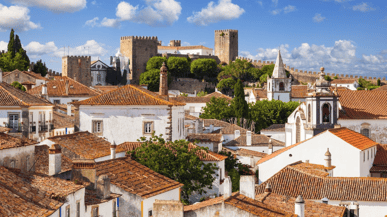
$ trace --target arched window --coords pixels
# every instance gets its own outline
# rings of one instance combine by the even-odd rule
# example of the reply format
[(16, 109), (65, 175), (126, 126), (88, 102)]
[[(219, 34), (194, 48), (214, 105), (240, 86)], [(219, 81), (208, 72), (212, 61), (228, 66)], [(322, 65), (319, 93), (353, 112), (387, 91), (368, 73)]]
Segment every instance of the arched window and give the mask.
[(370, 130), (368, 128), (365, 128), (361, 129), (360, 133), (365, 136), (369, 138), (370, 138)]
[(297, 117), (296, 122), (296, 143), (299, 143), (301, 140), (301, 122), (300, 117)]
[(308, 106), (308, 122), (311, 122), (311, 107), (309, 103)]
[(279, 84), (279, 89), (280, 91), (284, 91), (284, 84), (285, 83), (281, 82)]
[(332, 122), (330, 120), (330, 113), (331, 115), (330, 109), (330, 105), (327, 103), (325, 103), (322, 108), (323, 121), (324, 123), (328, 123)]

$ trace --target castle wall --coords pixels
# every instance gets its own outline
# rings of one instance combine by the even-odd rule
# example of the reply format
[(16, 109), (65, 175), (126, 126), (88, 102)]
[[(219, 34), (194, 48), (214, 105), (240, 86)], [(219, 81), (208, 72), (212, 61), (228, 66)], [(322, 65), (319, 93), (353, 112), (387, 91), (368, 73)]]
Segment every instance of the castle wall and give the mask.
[(91, 63), (91, 57), (89, 56), (66, 56), (62, 57), (62, 75), (65, 76), (69, 77), (87, 86), (91, 86), (91, 67), (90, 69)]
[(146, 64), (148, 60), (152, 57), (157, 55), (157, 50), (158, 42), (157, 37), (147, 37), (129, 36), (121, 37), (120, 44), (120, 52), (125, 56), (129, 58), (130, 62), (130, 66), (131, 73), (130, 77), (131, 81), (131, 84), (139, 84), (140, 74), (146, 71)]
[(190, 78), (178, 78), (175, 80), (173, 80), (169, 86), (169, 90), (178, 90), (181, 92), (185, 93), (189, 93), (193, 94), (196, 92), (197, 93), (201, 91), (205, 91), (207, 87), (207, 89), (215, 89), (216, 85), (208, 82), (200, 82), (199, 80)]
[(190, 58), (192, 62), (193, 61), (199, 59), (212, 59), (216, 60), (217, 64), (219, 64), (221, 62), (218, 56), (210, 55), (206, 55), (188, 54), (183, 54), (165, 53), (160, 53), (156, 55), (168, 58), (173, 56), (174, 57), (179, 57)]
[(215, 55), (216, 57), (217, 55), (221, 62), (224, 62), (228, 64), (233, 61), (235, 60), (238, 55), (238, 30), (215, 30)]

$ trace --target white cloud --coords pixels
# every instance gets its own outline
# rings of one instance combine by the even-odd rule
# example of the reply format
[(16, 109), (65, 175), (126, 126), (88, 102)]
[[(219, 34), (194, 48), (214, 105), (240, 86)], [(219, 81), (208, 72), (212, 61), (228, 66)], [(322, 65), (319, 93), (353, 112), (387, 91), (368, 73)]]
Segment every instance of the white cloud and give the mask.
[(276, 9), (271, 11), (272, 16), (273, 15), (277, 15), (281, 13), (283, 11), (285, 14), (296, 11), (296, 9), (297, 11), (296, 6), (289, 5), (287, 6), (282, 9)]
[(145, 0), (148, 6), (139, 11), (137, 16), (133, 20), (138, 23), (143, 23), (147, 24), (151, 26), (164, 25), (171, 25), (178, 20), (181, 13), (182, 8), (179, 1), (171, 0)]
[[(77, 55), (90, 56), (93, 58), (97, 58), (97, 57), (106, 55), (108, 51), (103, 47), (106, 45), (98, 43), (94, 40), (89, 40), (83, 45), (82, 45), (75, 47), (65, 48), (65, 54), (68, 55)], [(60, 48), (53, 53), (54, 56), (58, 57), (62, 57), (64, 54), (64, 48)]]
[(92, 5), (96, 5), (97, 3), (95, 0), (91, 2)]
[(325, 17), (324, 17), (320, 14), (317, 13), (313, 18), (313, 21), (319, 23), (325, 20), (327, 18)]
[[(311, 71), (318, 71), (323, 64), (328, 73), (343, 74), (366, 74), (369, 76), (380, 76), (380, 73), (386, 73), (387, 69), (387, 50), (383, 51), (378, 54), (362, 55), (361, 58), (356, 57), (356, 47), (354, 42), (346, 40), (339, 40), (335, 42), (333, 46), (327, 47), (323, 45), (319, 45), (303, 43), (298, 47), (292, 48), (291, 50), (287, 44), (280, 46), (281, 53), (285, 64), (296, 69)], [(256, 54), (254, 55), (249, 52), (240, 52), (241, 55), (252, 59), (268, 61), (275, 61), (278, 52), (278, 48), (259, 48)]]
[(101, 22), (101, 26), (107, 27), (118, 28), (120, 26), (120, 22), (116, 19), (109, 19), (105, 17)]
[(85, 22), (85, 25), (93, 27), (98, 26), (98, 25), (97, 21), (100, 19), (97, 17), (94, 18)]
[(246, 11), (235, 3), (234, 5), (231, 1), (233, 0), (219, 0), (218, 4), (217, 5), (212, 1), (210, 2), (206, 8), (204, 8), (199, 12), (194, 12), (193, 15), (187, 18), (188, 22), (194, 23), (197, 25), (205, 26), (211, 23), (215, 23), (224, 20), (229, 20), (238, 18)]
[(24, 47), (27, 52), (27, 53), (32, 59), (38, 58), (42, 55), (49, 54), (53, 53), (58, 50), (54, 42), (49, 42), (45, 44), (42, 44), (38, 42), (34, 41), (33, 41), (28, 44), (28, 45)]
[(296, 7), (291, 5), (289, 5), (284, 8), (284, 12), (285, 14), (288, 13), (295, 11), (296, 11)]
[(12, 3), (23, 4), (21, 5), (30, 6), (36, 6), (47, 9), (54, 12), (75, 12), (81, 10), (86, 7), (86, 0), (36, 0), (11, 0)]
[(261, 6), (263, 6), (263, 2), (261, 1), (257, 1), (257, 3)]
[(122, 2), (118, 4), (116, 11), (116, 16), (122, 20), (132, 20), (135, 16), (136, 12), (138, 8), (138, 6), (135, 6), (135, 7), (130, 4), (126, 2), (122, 1)]
[(4, 51), (2, 50), (7, 51), (8, 49), (8, 42), (2, 41), (0, 41), (0, 51)]
[(276, 8), (278, 4), (278, 0), (272, 0), (273, 3)]
[(375, 10), (375, 8), (370, 7), (368, 4), (363, 2), (364, 3), (362, 3), (358, 5), (353, 6), (353, 10), (356, 11), (367, 12)]
[(40, 25), (30, 21), (29, 10), (27, 7), (19, 6), (12, 6), (8, 7), (1, 4), (0, 5), (0, 31), (5, 31), (9, 29), (13, 28), (16, 30), (23, 31), (27, 31), (31, 29), (36, 29), (41, 28)]

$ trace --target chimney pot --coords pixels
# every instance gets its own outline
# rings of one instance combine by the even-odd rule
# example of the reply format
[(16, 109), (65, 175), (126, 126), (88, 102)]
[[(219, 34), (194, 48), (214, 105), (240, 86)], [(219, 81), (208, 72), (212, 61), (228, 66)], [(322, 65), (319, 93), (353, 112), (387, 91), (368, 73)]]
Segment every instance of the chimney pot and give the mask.
[(65, 94), (68, 95), (69, 93), (69, 81), (70, 80), (66, 79), (65, 84)]
[(161, 68), (160, 69), (160, 81), (159, 94), (168, 98), (168, 72), (167, 68), (165, 64), (165, 62), (163, 62), (163, 64)]
[(329, 200), (328, 198), (324, 197), (325, 198), (321, 199), (322, 203), (327, 204), (328, 204)]
[(247, 146), (251, 146), (252, 144), (252, 132), (251, 131), (247, 131), (246, 134), (246, 144)]
[(49, 150), (49, 170), (48, 175), (50, 175), (50, 176), (58, 174), (61, 170), (61, 147), (57, 144), (53, 144)]
[(265, 188), (265, 192), (272, 192), (272, 189), (270, 183), (267, 183), (266, 187)]
[(299, 216), (297, 217), (305, 217), (305, 202), (301, 195), (299, 195), (296, 200), (295, 203), (295, 214)]
[(252, 198), (250, 199), (255, 199), (255, 176), (253, 175), (244, 175), (246, 176), (241, 176), (240, 181), (240, 194), (244, 195), (247, 197)]
[(114, 141), (113, 143), (110, 147), (111, 153), (111, 159), (115, 159), (116, 157), (116, 150), (117, 146)]
[(325, 157), (326, 165), (324, 166), (328, 167), (331, 167), (331, 154), (329, 150), (329, 149), (328, 147), (326, 154), (325, 152)]

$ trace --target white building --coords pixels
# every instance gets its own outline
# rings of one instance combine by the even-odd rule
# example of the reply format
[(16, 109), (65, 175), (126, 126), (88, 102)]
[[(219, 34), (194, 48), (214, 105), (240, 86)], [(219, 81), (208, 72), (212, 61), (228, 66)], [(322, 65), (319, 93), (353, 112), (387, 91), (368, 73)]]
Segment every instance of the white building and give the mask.
[[(315, 164), (320, 164), (325, 165), (328, 169), (332, 164), (335, 168), (332, 175), (333, 177), (366, 177), (370, 176), (370, 169), (373, 164), (377, 149), (377, 143), (362, 135), (346, 128), (337, 128), (333, 129), (330, 129), (312, 138), (276, 151), (272, 154), (268, 155), (257, 162), (259, 169), (259, 183), (264, 182), (275, 174), (287, 165), (300, 161), (308, 161)], [(328, 165), (326, 157), (327, 150), (329, 150), (331, 157), (331, 161)]]
[(46, 97), (51, 102), (55, 104), (66, 104), (87, 99), (91, 97), (99, 95), (100, 93), (68, 77), (56, 76), (55, 75), (54, 79), (46, 83), (46, 88), (45, 90), (44, 85), (38, 86), (32, 89), (27, 91), (30, 94), (40, 97)]
[[(154, 132), (156, 136), (162, 134), (167, 141), (173, 141), (185, 138), (184, 125), (184, 108), (185, 104), (173, 100), (166, 95), (158, 95), (137, 85), (126, 85), (115, 90), (86, 100), (72, 103), (78, 108), (79, 112), (76, 116), (76, 123), (79, 119), (79, 124), (74, 126), (81, 131), (88, 131), (105, 138), (109, 141), (119, 144), (126, 142), (132, 142), (136, 141), (142, 137), (151, 137)], [(166, 76), (160, 76), (160, 93), (168, 93), (167, 86)], [(162, 73), (166, 73), (166, 69), (162, 68)]]
[(92, 61), (91, 64), (91, 86), (105, 86), (107, 85), (106, 80), (107, 75), (109, 66), (101, 61), (102, 60), (98, 60), (96, 61)]
[(49, 101), (33, 96), (10, 85), (4, 82), (1, 82), (1, 72), (0, 75), (0, 126), (10, 128), (10, 134), (15, 136), (24, 137), (36, 140), (45, 138), (49, 136), (52, 130), (53, 106)]
[(335, 79), (331, 81), (331, 85), (334, 86), (340, 87), (344, 87), (350, 90), (357, 90), (358, 86), (359, 88), (360, 86), (358, 82), (358, 79), (350, 79), (346, 78), (348, 79)]
[(289, 102), (291, 99), (290, 92), (291, 94), (291, 85), (292, 77), (288, 78), (286, 74), (285, 68), (282, 59), (280, 52), (279, 50), (278, 53), (276, 63), (273, 72), (272, 77), (268, 77), (267, 82), (267, 99), (270, 100), (280, 100), (284, 102)]
[(174, 45), (176, 46), (158, 46), (158, 53), (161, 54), (167, 53), (172, 54), (186, 54), (205, 55), (209, 55), (207, 56), (213, 55), (213, 49), (206, 47), (202, 45), (192, 46), (180, 46), (180, 44)]
[(267, 128), (261, 130), (260, 133), (263, 135), (265, 135), (271, 138), (279, 141), (285, 143), (286, 138), (285, 137), (285, 124), (273, 124)]

